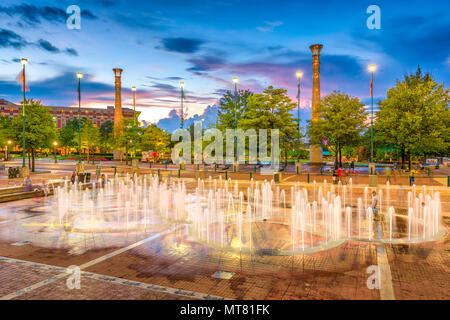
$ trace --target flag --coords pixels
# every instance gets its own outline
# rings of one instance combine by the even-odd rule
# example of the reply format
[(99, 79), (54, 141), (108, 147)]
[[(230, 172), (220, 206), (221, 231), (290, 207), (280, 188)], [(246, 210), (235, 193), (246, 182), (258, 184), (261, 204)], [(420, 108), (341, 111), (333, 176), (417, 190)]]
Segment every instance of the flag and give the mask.
[[(21, 89), (23, 93), (23, 77), (24, 75), (22, 70), (17, 76), (16, 79), (17, 84), (20, 84), (21, 85)], [(25, 91), (28, 92), (30, 91), (28, 85), (25, 84)]]
[(370, 92), (370, 96), (373, 96), (373, 78), (371, 79)]

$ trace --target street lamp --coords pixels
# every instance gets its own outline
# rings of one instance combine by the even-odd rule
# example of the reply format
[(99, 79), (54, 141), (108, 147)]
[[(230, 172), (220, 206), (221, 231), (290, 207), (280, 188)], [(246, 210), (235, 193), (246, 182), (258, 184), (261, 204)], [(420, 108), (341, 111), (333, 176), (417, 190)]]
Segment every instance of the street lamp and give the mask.
[(184, 91), (184, 82), (180, 82), (181, 96), (181, 121), (180, 126), (182, 130), (184, 127), (184, 112), (183, 107)]
[(8, 145), (9, 145), (13, 142), (10, 140), (8, 140), (5, 148), (5, 161), (8, 161)]
[(55, 140), (53, 143), (54, 149), (54, 163), (57, 163), (56, 150), (56, 148), (58, 144)]
[(23, 66), (22, 77), (23, 102), (22, 114), (23, 118), (23, 160), (22, 167), (25, 168), (25, 160), (26, 154), (25, 148), (26, 150), (25, 126), (26, 122), (25, 113), (25, 101), (26, 99), (25, 94), (26, 88), (25, 71), (25, 67), (28, 62), (28, 60), (22, 57), (21, 62)]
[(133, 110), (134, 128), (134, 159), (136, 159), (136, 150), (137, 136), (136, 119), (136, 115), (135, 111), (136, 105), (136, 87), (134, 86), (132, 87), (133, 97)]
[(371, 84), (370, 88), (371, 104), (371, 125), (370, 132), (371, 154), (370, 161), (372, 164), (374, 157), (373, 138), (373, 116), (374, 118), (373, 109), (373, 85), (374, 83), (373, 78), (373, 74), (376, 69), (376, 66), (372, 64), (369, 66), (369, 70), (371, 73)]
[(83, 78), (83, 74), (81, 73), (77, 73), (78, 83), (78, 100), (79, 104), (78, 109), (78, 128), (79, 156), (79, 163), (83, 162), (82, 161), (81, 140), (81, 79)]
[(296, 74), (298, 81), (297, 101), (298, 107), (298, 144), (297, 157), (299, 160), (300, 156), (300, 99), (301, 85), (300, 87), (301, 78), (303, 74), (300, 70)]
[(237, 124), (238, 98), (238, 92), (237, 87), (238, 79), (239, 78), (235, 77), (233, 78), (233, 82), (235, 86), (235, 113), (234, 111), (235, 119), (234, 123), (235, 135), (234, 139), (235, 141), (235, 158), (236, 162), (238, 158), (237, 155)]

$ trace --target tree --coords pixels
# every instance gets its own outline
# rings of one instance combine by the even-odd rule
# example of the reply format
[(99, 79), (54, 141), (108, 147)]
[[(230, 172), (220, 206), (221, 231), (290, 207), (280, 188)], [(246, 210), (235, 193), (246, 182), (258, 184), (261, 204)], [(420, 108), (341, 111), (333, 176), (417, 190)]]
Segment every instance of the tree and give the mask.
[(11, 133), (12, 127), (12, 122), (10, 118), (6, 116), (0, 116), (0, 145), (2, 148), (6, 145), (8, 140), (12, 138), (12, 131)]
[[(294, 148), (295, 142), (294, 142), (297, 137), (297, 124), (293, 117), (292, 112), (296, 107), (296, 103), (291, 100), (287, 93), (287, 90), (281, 88), (277, 89), (271, 85), (260, 94), (254, 94), (248, 98), (247, 107), (242, 118), (238, 123), (238, 127), (244, 129), (279, 129), (280, 145), (280, 149), (284, 152), (285, 158), (285, 162), (287, 162), (288, 151)], [(270, 140), (268, 137), (268, 146), (270, 146)]]
[(150, 151), (151, 150), (161, 155), (161, 154), (166, 153), (170, 151), (171, 139), (170, 134), (163, 130), (157, 127), (156, 125), (152, 124), (143, 130), (143, 132), (140, 136), (140, 147), (144, 150)]
[(69, 120), (64, 127), (60, 130), (59, 134), (59, 138), (62, 148), (63, 146), (66, 150), (65, 154), (69, 154), (72, 147), (78, 146), (78, 123), (79, 125), (78, 119), (74, 118), (70, 120)]
[[(134, 126), (134, 119), (123, 119), (121, 128), (117, 131), (122, 133), (116, 137), (115, 136), (116, 146), (120, 148), (125, 148), (126, 159), (126, 163), (128, 166), (128, 154), (130, 149), (133, 150), (134, 144), (135, 135)], [(140, 127), (136, 127), (136, 136), (137, 142), (136, 140), (137, 149), (139, 146), (143, 129)]]
[[(49, 110), (42, 105), (40, 101), (32, 99), (25, 101), (26, 123), (25, 129), (26, 133), (26, 150), (31, 156), (31, 164), (29, 163), (29, 165), (34, 173), (35, 170), (35, 159), (36, 149), (49, 148), (51, 147), (52, 141), (56, 139), (58, 135), (57, 129)], [(15, 141), (22, 141), (23, 138), (22, 133), (22, 128), (23, 118), (20, 116), (13, 119), (12, 124), (13, 133)]]
[[(81, 136), (82, 146), (86, 147), (88, 153), (87, 156), (87, 161), (89, 161), (89, 154), (91, 153), (95, 153), (95, 151), (99, 144), (100, 136), (100, 132), (98, 127), (89, 120), (90, 119), (86, 117), (82, 118), (82, 123)], [(92, 163), (94, 163), (94, 156), (92, 156)]]
[(110, 120), (103, 122), (100, 128), (100, 142), (103, 147), (103, 152), (107, 154), (108, 148), (108, 147), (112, 145), (114, 140), (113, 128), (114, 124), (111, 120)]
[(358, 98), (349, 95), (335, 90), (334, 92), (322, 98), (320, 105), (321, 118), (317, 121), (313, 122), (309, 121), (309, 135), (311, 138), (311, 144), (320, 144), (327, 147), (335, 156), (335, 167), (342, 166), (342, 151), (345, 146), (355, 146), (360, 140), (360, 135), (365, 127), (365, 121), (367, 117), (365, 113), (364, 104), (360, 102)]
[(387, 98), (379, 102), (380, 109), (376, 116), (376, 127), (384, 142), (388, 145), (392, 145), (401, 150), (402, 168), (405, 167), (406, 154), (408, 151), (408, 166), (411, 171), (411, 158), (414, 151), (419, 151), (425, 154), (438, 153), (448, 154), (450, 143), (450, 113), (448, 105), (449, 99), (449, 90), (445, 88), (443, 84), (437, 84), (429, 74), (422, 74), (419, 66), (415, 74), (405, 75), (403, 81), (397, 81), (396, 86), (387, 91)]
[(252, 92), (248, 90), (238, 90), (237, 95), (228, 90), (220, 100), (219, 105), (218, 113), (216, 123), (216, 128), (224, 132), (228, 129), (235, 129), (236, 120), (239, 121), (244, 114), (247, 108), (248, 99), (252, 94)]

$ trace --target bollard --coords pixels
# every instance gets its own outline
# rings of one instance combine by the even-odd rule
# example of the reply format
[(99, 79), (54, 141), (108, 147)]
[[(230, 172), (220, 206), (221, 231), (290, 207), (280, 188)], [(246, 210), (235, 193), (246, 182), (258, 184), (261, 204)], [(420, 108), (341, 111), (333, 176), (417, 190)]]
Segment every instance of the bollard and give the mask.
[(165, 162), (165, 169), (167, 169), (167, 162)]
[(158, 177), (160, 177), (160, 169), (158, 169)]
[(214, 172), (218, 171), (217, 170), (217, 164), (214, 164)]
[(428, 172), (428, 176), (430, 176), (430, 168), (429, 167), (427, 168)]
[(117, 167), (113, 167), (114, 169), (114, 175), (118, 174), (117, 173)]
[(225, 171), (225, 179), (227, 182), (228, 178), (228, 171)]
[(320, 174), (323, 175), (323, 167), (320, 167)]
[(197, 171), (201, 170), (199, 168), (199, 164), (197, 164)]
[(250, 180), (252, 180), (252, 172), (250, 172)]
[(181, 170), (182, 169), (178, 169), (178, 178), (180, 178)]
[(255, 164), (254, 169), (255, 174), (257, 172), (257, 168)]
[(447, 183), (447, 186), (450, 187), (450, 177), (449, 175), (447, 181), (448, 179)]
[(296, 174), (299, 175), (299, 168), (300, 167), (296, 166)]
[(412, 186), (412, 178), (410, 175), (409, 180), (409, 186)]
[(149, 161), (149, 168), (152, 168), (152, 162)]
[(307, 182), (309, 185), (310, 181), (310, 173), (307, 173)]

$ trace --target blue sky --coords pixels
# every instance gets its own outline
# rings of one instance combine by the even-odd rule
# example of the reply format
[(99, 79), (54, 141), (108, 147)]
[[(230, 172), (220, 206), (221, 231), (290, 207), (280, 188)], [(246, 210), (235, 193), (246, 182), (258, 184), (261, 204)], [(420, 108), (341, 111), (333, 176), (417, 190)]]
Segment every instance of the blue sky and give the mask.
[[(2, 0), (0, 7), (0, 97), (15, 102), (21, 100), (20, 85), (15, 81), (22, 65), (17, 60), (25, 56), (30, 62), (27, 68), (29, 96), (41, 100), (48, 105), (76, 105), (76, 72), (83, 72), (86, 76), (83, 80), (83, 104), (90, 106), (105, 106), (114, 104), (113, 77), (112, 67), (123, 67), (123, 106), (131, 106), (131, 85), (138, 88), (138, 108), (142, 113), (141, 120), (171, 122), (177, 121), (175, 109), (179, 107), (179, 82), (184, 81), (189, 115), (200, 114), (210, 105), (214, 105), (226, 89), (232, 89), (232, 78), (238, 76), (240, 88), (247, 88), (257, 92), (270, 85), (287, 88), (294, 100), (296, 95), (296, 70), (302, 70), (302, 119), (309, 118), (311, 97), (311, 44), (320, 43), (324, 45), (321, 60), (321, 83), (322, 95), (337, 89), (356, 96), (369, 103), (369, 75), (367, 65), (374, 62), (377, 66), (374, 94), (378, 99), (384, 97), (388, 88), (406, 73), (414, 72), (418, 65), (440, 82), (448, 83), (450, 71), (450, 5), (448, 1), (367, 1), (363, 0), (347, 1), (283, 1), (227, 0), (209, 1), (123, 1), (16, 1)], [(74, 3), (82, 9), (81, 30), (69, 30), (66, 26), (66, 8)], [(369, 30), (366, 25), (368, 5), (377, 4), (381, 10), (381, 30)], [(208, 118), (214, 114), (209, 107)]]

